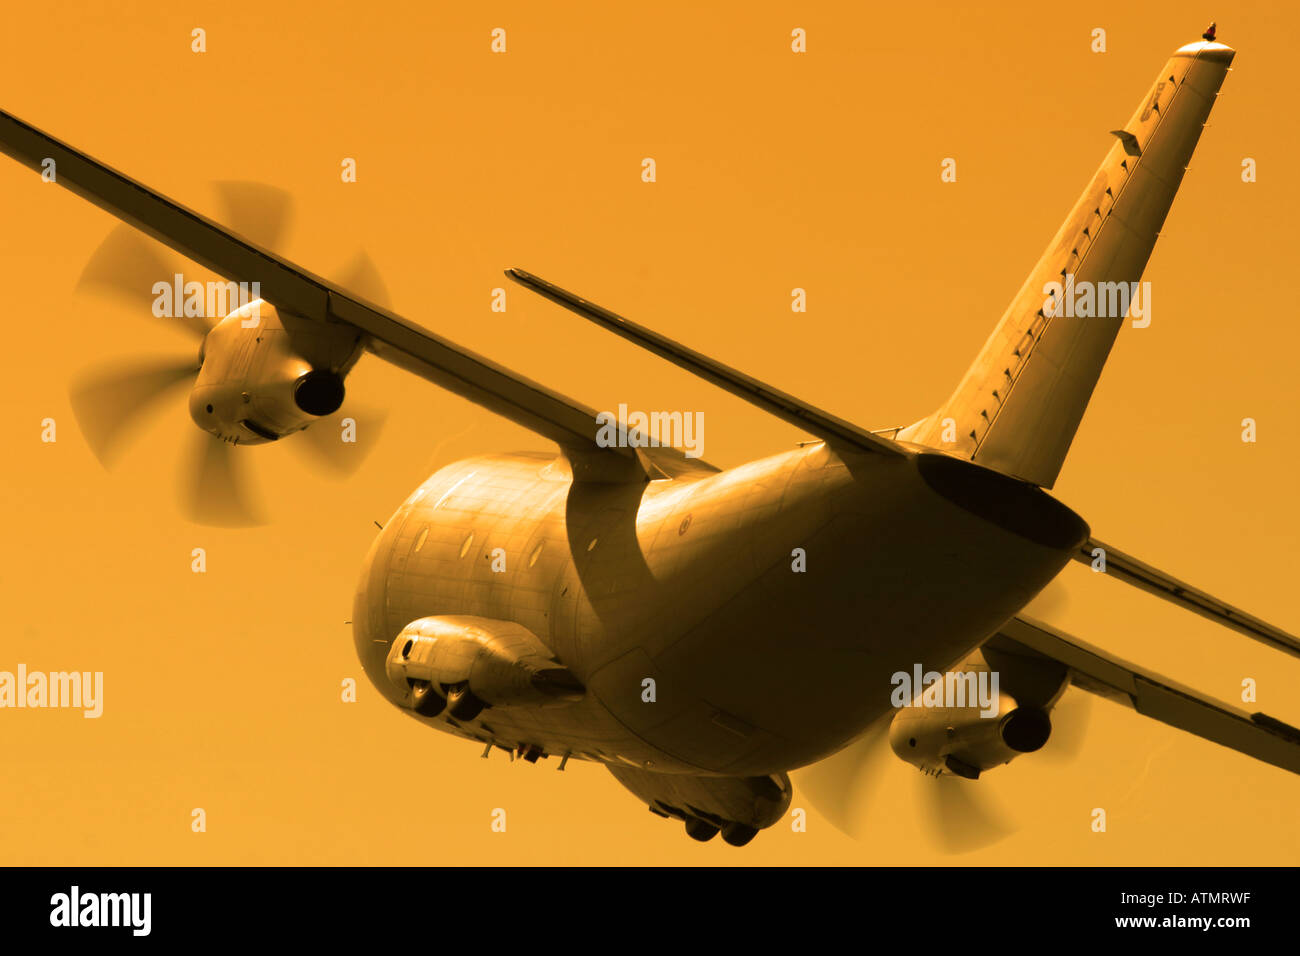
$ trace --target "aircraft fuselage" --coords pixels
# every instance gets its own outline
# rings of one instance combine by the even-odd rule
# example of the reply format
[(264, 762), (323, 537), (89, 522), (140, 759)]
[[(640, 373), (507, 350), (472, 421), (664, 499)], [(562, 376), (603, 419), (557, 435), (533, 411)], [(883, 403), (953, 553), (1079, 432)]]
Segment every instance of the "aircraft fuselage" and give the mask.
[(545, 454), (494, 455), (458, 462), (435, 473), (403, 503), (372, 545), (358, 590), (353, 628), (358, 653), (371, 682), (396, 705), (411, 708), (411, 690), (390, 679), (384, 664), (398, 634), (413, 620), (438, 615), (465, 615), (516, 623), (530, 630), (587, 689), (581, 700), (552, 707), (492, 706), (472, 720), (413, 715), (445, 731), (513, 750), (523, 748), (664, 772), (753, 775), (793, 769), (832, 753), (890, 707), (891, 675), (915, 667), (943, 670), (960, 661), (1055, 576), (1089, 532), (1081, 518), (1037, 488), (948, 456), (916, 448), (906, 459), (837, 451), (819, 443), (722, 472), (636, 484), (573, 482), (564, 458)]

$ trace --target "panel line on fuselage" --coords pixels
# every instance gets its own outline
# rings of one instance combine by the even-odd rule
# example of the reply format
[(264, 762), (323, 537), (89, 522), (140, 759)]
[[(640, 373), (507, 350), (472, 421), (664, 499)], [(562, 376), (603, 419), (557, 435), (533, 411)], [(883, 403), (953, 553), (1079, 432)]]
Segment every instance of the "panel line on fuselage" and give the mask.
[(478, 472), (472, 471), (463, 476), (450, 487), (438, 500), (430, 511), (435, 511), (466, 481)]

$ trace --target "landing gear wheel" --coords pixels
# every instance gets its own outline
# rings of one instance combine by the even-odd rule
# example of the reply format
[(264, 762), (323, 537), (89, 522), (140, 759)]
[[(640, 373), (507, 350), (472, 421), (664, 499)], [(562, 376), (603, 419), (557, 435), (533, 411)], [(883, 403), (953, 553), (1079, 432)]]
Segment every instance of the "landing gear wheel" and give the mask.
[(432, 717), (437, 716), (447, 706), (447, 702), (435, 691), (430, 683), (425, 681), (417, 681), (411, 685), (411, 708), (423, 716)]
[(485, 702), (471, 692), (466, 684), (462, 684), (448, 691), (447, 698), (448, 714), (458, 720), (467, 721), (472, 720), (478, 716), (486, 706)]
[(746, 845), (759, 833), (756, 828), (739, 823), (730, 823), (722, 829), (723, 840), (729, 845), (738, 847)]
[(686, 833), (693, 839), (702, 842), (706, 842), (712, 839), (719, 831), (719, 827), (699, 818), (689, 817), (685, 822)]

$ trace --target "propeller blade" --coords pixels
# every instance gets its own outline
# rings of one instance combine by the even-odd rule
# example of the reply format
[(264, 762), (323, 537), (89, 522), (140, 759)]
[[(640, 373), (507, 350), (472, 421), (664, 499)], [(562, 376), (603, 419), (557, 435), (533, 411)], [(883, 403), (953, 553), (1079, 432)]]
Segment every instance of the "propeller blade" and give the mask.
[(363, 249), (353, 259), (337, 280), (344, 289), (373, 304), (385, 308), (390, 306), (389, 291), (377, 267), (369, 255)]
[(1079, 756), (1085, 743), (1093, 702), (1092, 694), (1075, 689), (1067, 689), (1065, 694), (1059, 699), (1050, 712), (1052, 731), (1045, 746), (1040, 753), (1027, 758), (1061, 763), (1070, 762)]
[(387, 416), (385, 411), (354, 404), (315, 422), (291, 438), (292, 446), (306, 451), (316, 464), (320, 464), (341, 477), (355, 473), (376, 445)]
[(241, 527), (265, 523), (264, 519), (252, 503), (249, 485), (237, 460), (239, 452), (236, 447), (206, 432), (198, 432), (191, 456), (191, 474), (184, 491), (183, 505), (188, 516), (198, 524), (231, 527)]
[(158, 405), (177, 386), (190, 383), (200, 369), (197, 357), (130, 361), (115, 363), (80, 377), (70, 390), (71, 405), (80, 428), (91, 450), (106, 468), (115, 462), (127, 436), (143, 419), (144, 414)]
[(937, 777), (920, 776), (917, 780), (923, 791), (920, 802), (925, 819), (925, 828), (936, 846), (945, 853), (954, 854), (970, 852), (994, 844), (1014, 832), (1014, 827), (997, 808), (987, 793), (980, 790), (981, 784), (945, 773)]
[(894, 715), (893, 710), (874, 722), (857, 738), (841, 751), (798, 772), (797, 784), (811, 805), (837, 829), (855, 839), (860, 838), (862, 830), (862, 810), (890, 752), (886, 739), (889, 726)]
[(293, 198), (284, 190), (264, 183), (248, 181), (219, 181), (214, 184), (220, 209), (219, 222), (246, 239), (274, 252), (287, 232), (293, 217)]
[[(1032, 757), (1036, 761), (1064, 763), (1073, 760), (1081, 751), (1086, 735), (1092, 700), (1089, 694), (1067, 688), (1066, 692), (1052, 708), (1050, 716), (1052, 728), (1051, 734), (1042, 751)], [(1069, 604), (1069, 592), (1060, 575), (1045, 587), (1025, 609), (1031, 616), (1048, 621), (1058, 620)]]
[[(152, 291), (156, 283), (165, 282), (171, 287), (179, 270), (176, 260), (163, 252), (163, 247), (132, 227), (122, 223), (113, 229), (91, 257), (78, 280), (77, 289), (115, 297), (142, 316), (152, 314), (156, 294)], [(162, 319), (201, 339), (211, 327), (206, 318), (178, 315)], [(184, 312), (179, 302), (173, 307), (177, 313)]]

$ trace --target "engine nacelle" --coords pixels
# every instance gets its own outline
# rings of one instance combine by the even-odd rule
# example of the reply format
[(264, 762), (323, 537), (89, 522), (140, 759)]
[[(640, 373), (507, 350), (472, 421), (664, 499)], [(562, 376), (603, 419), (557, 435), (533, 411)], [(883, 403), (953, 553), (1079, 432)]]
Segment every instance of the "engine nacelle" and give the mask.
[(1051, 726), (1048, 712), (1040, 708), (1019, 706), (1009, 695), (1002, 694), (998, 713), (983, 717), (979, 708), (906, 708), (899, 711), (891, 722), (889, 737), (891, 747), (900, 758), (931, 774), (949, 773), (975, 780), (981, 772), (1009, 762), (1017, 756), (1040, 749), (1050, 736)]
[(1065, 689), (1068, 679), (1060, 666), (986, 649), (974, 651), (968, 658), (948, 672), (923, 675), (918, 666), (913, 687), (891, 722), (889, 733), (890, 746), (900, 758), (931, 774), (949, 773), (971, 779), (1022, 754), (1036, 751), (1046, 744), (1051, 732), (1050, 709)]
[(206, 335), (201, 354), (202, 366), (189, 399), (190, 415), (200, 427), (224, 440), (248, 445), (269, 442), (305, 428), (319, 418), (337, 411), (344, 399), (344, 377), (360, 355), (361, 341), (353, 329), (309, 320), (282, 312), (260, 298), (227, 315)]
[(550, 652), (532, 632), (516, 623), (471, 616), (433, 616), (413, 621), (395, 638), (386, 660), (387, 677), (407, 695), (407, 704), (424, 713), (435, 713), (420, 705), (422, 694), (433, 693), (440, 697), (468, 693), (487, 706), (508, 705), (547, 706), (581, 700), (586, 689)]

